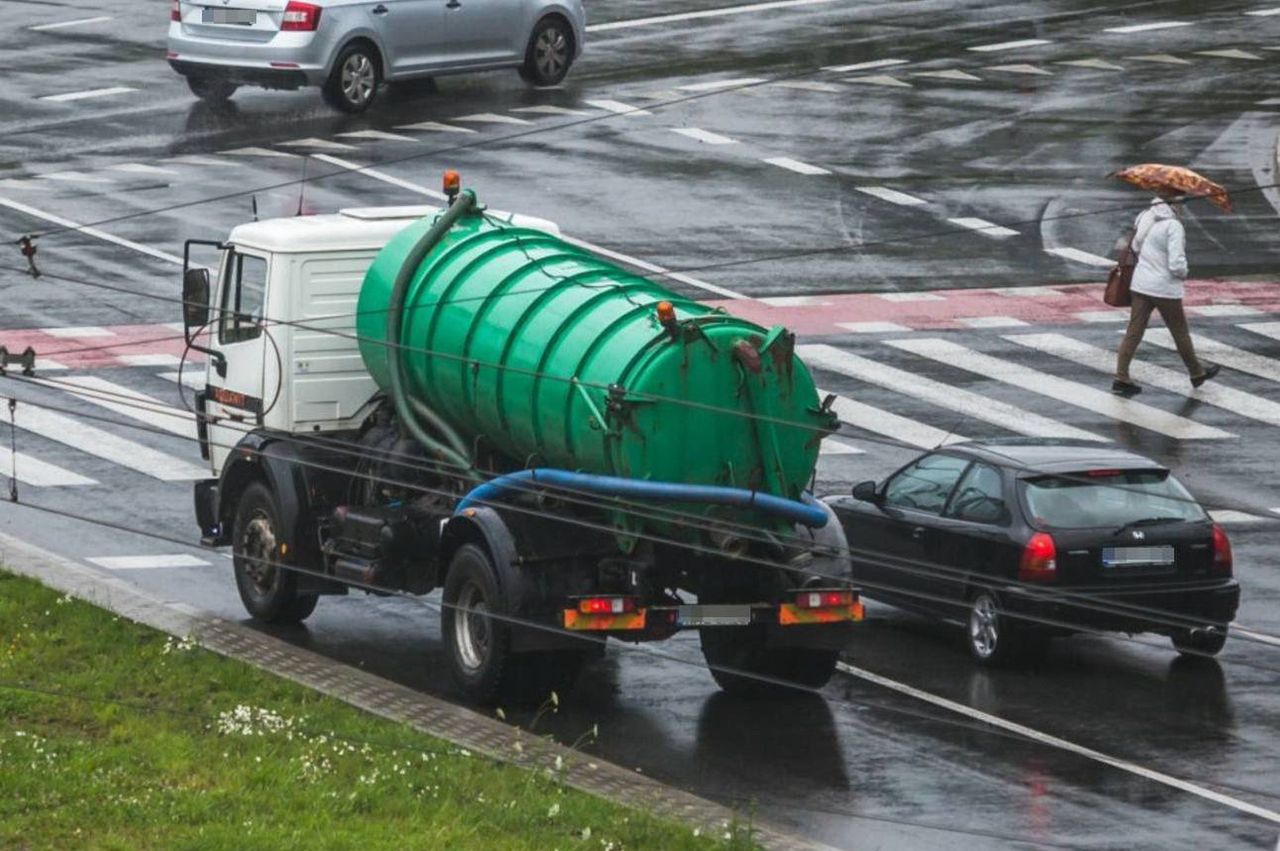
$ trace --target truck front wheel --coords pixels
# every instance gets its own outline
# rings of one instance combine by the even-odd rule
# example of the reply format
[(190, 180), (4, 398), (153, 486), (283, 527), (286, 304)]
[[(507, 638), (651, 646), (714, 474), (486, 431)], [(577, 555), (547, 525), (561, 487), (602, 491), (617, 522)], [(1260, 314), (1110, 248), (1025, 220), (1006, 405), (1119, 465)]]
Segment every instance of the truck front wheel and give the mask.
[(796, 688), (817, 689), (825, 685), (834, 673), (838, 657), (837, 651), (813, 648), (764, 646), (764, 634), (751, 627), (715, 627), (701, 629), (700, 636), (704, 658), (716, 683), (726, 692), (739, 695), (763, 694)]
[(473, 543), (459, 548), (451, 560), (443, 592), (443, 610), (441, 614), (441, 627), (451, 678), (469, 702), (488, 704), (495, 703), (505, 690), (512, 661), (509, 626), (500, 620), (489, 616), (489, 612), (502, 612), (496, 571), (487, 553)]
[(286, 550), (273, 494), (265, 484), (255, 482), (244, 490), (239, 501), (233, 525), (233, 562), (237, 588), (246, 610), (256, 619), (270, 623), (299, 624), (315, 610), (318, 596), (297, 592), (297, 575), (283, 566)]

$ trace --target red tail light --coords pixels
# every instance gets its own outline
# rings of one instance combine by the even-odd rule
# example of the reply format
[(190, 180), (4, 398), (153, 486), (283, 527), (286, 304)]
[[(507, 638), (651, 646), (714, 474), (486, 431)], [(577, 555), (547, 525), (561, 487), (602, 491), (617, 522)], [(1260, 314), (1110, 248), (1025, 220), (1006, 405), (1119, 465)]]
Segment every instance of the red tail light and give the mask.
[(1051, 582), (1057, 578), (1056, 545), (1051, 535), (1043, 532), (1036, 532), (1025, 546), (1018, 569), (1018, 580), (1025, 582)]
[(578, 610), (585, 614), (617, 614), (635, 612), (637, 608), (635, 598), (631, 597), (614, 596), (612, 597), (593, 597), (583, 598), (578, 601)]
[(180, 0), (172, 0), (171, 7), (170, 20), (174, 22), (181, 22), (182, 18), (180, 4)]
[(1225, 576), (1233, 576), (1233, 556), (1231, 546), (1227, 535), (1217, 523), (1212, 526), (1213, 552), (1213, 563), (1212, 570), (1214, 574)]
[(281, 31), (313, 31), (317, 30), (320, 20), (322, 9), (316, 5), (295, 0), (290, 0), (287, 5), (283, 14), (281, 27)]
[(829, 590), (814, 590), (797, 592), (795, 602), (796, 606), (803, 609), (815, 609), (839, 607), (847, 607), (854, 604), (855, 598), (852, 591)]

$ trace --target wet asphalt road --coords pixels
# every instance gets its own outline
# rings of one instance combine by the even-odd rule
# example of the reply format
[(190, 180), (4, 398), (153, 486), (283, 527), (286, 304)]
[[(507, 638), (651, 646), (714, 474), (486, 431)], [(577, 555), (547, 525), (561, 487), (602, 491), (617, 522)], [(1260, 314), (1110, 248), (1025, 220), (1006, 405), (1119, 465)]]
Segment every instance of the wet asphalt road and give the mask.
[[(672, 285), (697, 295), (699, 281), (751, 297), (911, 292), (1099, 280), (1100, 268), (1060, 253), (1104, 255), (1142, 197), (1103, 179), (1105, 172), (1137, 161), (1172, 160), (1203, 169), (1234, 190), (1236, 215), (1196, 206), (1187, 227), (1195, 275), (1276, 277), (1275, 98), (1280, 16), (1245, 16), (1264, 6), (1227, 2), (862, 3), (835, 1), (647, 25), (634, 19), (712, 9), (717, 3), (590, 3), (592, 24), (633, 21), (594, 33), (582, 62), (560, 90), (530, 92), (509, 72), (391, 90), (367, 117), (339, 117), (314, 92), (237, 94), (232, 107), (208, 110), (162, 61), (163, 3), (7, 2), (1, 31), (19, 48), (8, 52), (0, 91), (0, 242), (50, 225), (31, 211), (100, 227), (130, 246), (71, 231), (40, 240), (41, 267), (49, 273), (171, 298), (177, 292), (177, 266), (138, 247), (175, 255), (186, 237), (218, 238), (250, 216), (244, 195), (197, 203), (254, 188), (262, 216), (292, 214), (304, 157), (308, 152), (374, 167), (370, 172), (336, 174), (308, 183), (305, 209), (431, 202), (411, 186), (435, 188), (440, 170), (454, 166), (493, 205), (554, 219), (567, 234), (690, 274)], [(691, 635), (651, 648), (615, 648), (538, 728), (569, 742), (599, 723), (600, 741), (589, 750), (842, 848), (1233, 848), (1275, 846), (1278, 825), (1227, 805), (996, 730), (962, 715), (842, 674), (818, 698), (743, 704), (721, 696)], [(847, 655), (853, 664), (902, 683), (1275, 812), (1280, 809), (1280, 646), (1233, 640), (1216, 665), (1179, 662), (1161, 638), (1071, 638), (1032, 671), (981, 671), (963, 654), (956, 630), (876, 605)], [(1207, 405), (1151, 389), (1149, 405), (1232, 434), (1221, 440), (1181, 440), (884, 344), (894, 335), (832, 332), (802, 340), (830, 344), (1138, 448), (1172, 466), (1205, 504), (1255, 518), (1229, 527), (1245, 592), (1239, 622), (1263, 635), (1279, 636), (1274, 423), (1230, 400)], [(306, 627), (281, 636), (434, 693), (450, 694), (438, 664), (437, 617), (427, 602), (354, 597), (324, 601)], [(38, 435), (20, 433), (18, 450), (94, 479), (85, 487), (22, 487), (23, 500), (190, 541), (195, 536), (187, 482), (161, 483)], [(10, 269), (22, 262), (0, 253), (0, 328), (142, 325), (178, 319), (173, 304), (48, 279)], [(175, 546), (7, 505), (0, 528), (77, 559), (180, 552)], [(1114, 324), (943, 329), (931, 335), (1077, 382), (1099, 384), (1102, 375), (1005, 337), (1024, 330), (1061, 332), (1101, 349), (1115, 345)], [(239, 620), (242, 615), (225, 558), (203, 555), (209, 566), (128, 571), (138, 584), (168, 598)], [(828, 389), (944, 431), (980, 437), (1008, 431), (862, 379), (820, 371)], [(830, 492), (889, 472), (912, 455), (876, 434), (847, 427), (841, 438), (863, 453), (823, 457), (820, 484)], [(1198, 317), (1196, 330), (1272, 360), (1277, 344), (1242, 325), (1275, 318), (1228, 312)], [(176, 387), (157, 366), (104, 366), (91, 374), (176, 405)], [(175, 455), (198, 461), (194, 446), (175, 437), (132, 433), (126, 420), (99, 426)], [(53, 388), (0, 385), (18, 398), (104, 413)], [(1262, 401), (1276, 400), (1276, 379), (1231, 372), (1229, 386)], [(117, 86), (130, 91), (79, 100), (41, 98)], [(108, 15), (109, 21), (34, 32), (27, 27)], [(338, 171), (334, 160), (304, 159), (310, 177)], [(978, 232), (952, 220), (979, 219), (1014, 233)], [(1163, 22), (1186, 24), (1125, 34), (1110, 28)], [(553, 104), (582, 114), (547, 115), (516, 110)], [(646, 109), (649, 114), (613, 115), (599, 101)], [(1176, 366), (1170, 352), (1145, 348), (1152, 363)], [(1047, 43), (997, 50), (970, 49), (1029, 39)], [(760, 257), (821, 248), (821, 254), (759, 261)], [(699, 130), (729, 141), (699, 141), (675, 130)], [(458, 131), (403, 130), (434, 120)], [(341, 135), (380, 130), (404, 139)], [(741, 88), (712, 92), (706, 85), (728, 80)]]

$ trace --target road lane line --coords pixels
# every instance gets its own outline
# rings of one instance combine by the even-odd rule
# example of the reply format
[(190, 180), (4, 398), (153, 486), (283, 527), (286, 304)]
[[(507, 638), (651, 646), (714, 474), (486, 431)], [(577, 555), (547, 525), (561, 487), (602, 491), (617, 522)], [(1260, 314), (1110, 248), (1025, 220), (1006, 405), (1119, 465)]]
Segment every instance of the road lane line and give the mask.
[(184, 263), (182, 258), (123, 238), (112, 235), (90, 226), (86, 226), (54, 214), (0, 196), (0, 205), (25, 214), (80, 233), (104, 241), (180, 266)]
[(120, 86), (106, 88), (68, 92), (51, 95), (42, 96), (36, 99), (51, 102), (69, 102), (117, 95), (137, 91), (135, 88)]
[(1189, 65), (1193, 62), (1168, 54), (1148, 54), (1146, 55), (1133, 55), (1121, 57), (1130, 60), (1164, 64)]
[(1111, 268), (1115, 266), (1115, 261), (1099, 255), (1071, 247), (1045, 248), (1046, 253), (1068, 260), (1081, 263), (1100, 268)]
[(1191, 26), (1193, 22), (1181, 21), (1166, 21), (1162, 22), (1154, 22), (1121, 26), (1103, 29), (1106, 33), (1125, 34), (1161, 30)]
[[(1214, 382), (1209, 382), (1197, 389), (1193, 388), (1185, 372), (1167, 368), (1135, 359), (1130, 367), (1132, 376), (1138, 383), (1160, 388), (1180, 396), (1188, 396), (1247, 418), (1280, 426), (1280, 404), (1270, 400)], [(1116, 353), (1054, 332), (1041, 334), (1005, 335), (1005, 339), (1028, 348), (1062, 358), (1109, 375), (1114, 373)]]
[(418, 141), (412, 137), (378, 130), (363, 130), (347, 132), (335, 134), (337, 138), (368, 139), (378, 141), (388, 141), (411, 142)]
[[(842, 423), (887, 437), (894, 441), (908, 444), (925, 449), (932, 449), (947, 443), (964, 441), (966, 438), (953, 432), (946, 432), (925, 424), (837, 394), (831, 408)], [(829, 391), (819, 389), (818, 394), (824, 398)]]
[(431, 121), (425, 121), (412, 124), (404, 125), (397, 125), (394, 129), (401, 130), (406, 130), (432, 132), (475, 133), (476, 131), (470, 128), (457, 127), (439, 122)]
[(93, 175), (77, 171), (64, 171), (60, 172), (43, 173), (35, 175), (36, 179), (72, 182), (96, 183), (101, 184), (115, 182), (114, 179), (101, 175)]
[(1071, 438), (1105, 442), (1105, 439), (1086, 431), (997, 400), (827, 345), (799, 345), (796, 351), (809, 366), (834, 372), (883, 387), (900, 394), (907, 395), (977, 420), (984, 421), (1014, 432), (1035, 437)]
[(934, 301), (945, 301), (946, 298), (933, 292), (923, 291), (906, 291), (904, 292), (888, 292), (875, 294), (877, 298), (891, 302), (911, 302)]
[(372, 168), (363, 166), (357, 163), (327, 154), (312, 154), (312, 158), (347, 170), (354, 174), (361, 175), (441, 201), (447, 201), (447, 197), (444, 193), (394, 176)]
[(276, 158), (286, 158), (293, 159), (300, 156), (297, 154), (260, 147), (252, 146), (240, 148), (218, 152), (222, 155), (229, 156), (261, 157)]
[(548, 105), (538, 105), (514, 108), (510, 112), (523, 113), (557, 115), (574, 116), (589, 115), (590, 111), (569, 108), (560, 106), (546, 104)]
[(468, 115), (456, 117), (451, 121), (458, 122), (465, 122), (489, 124), (499, 124), (530, 125), (534, 122), (517, 117), (492, 113), (477, 113)]
[(1018, 235), (1018, 231), (990, 222), (984, 219), (973, 217), (960, 217), (956, 218), (948, 218), (947, 221), (960, 227), (969, 229), (991, 238), (1002, 239)]
[(1209, 305), (1189, 306), (1185, 309), (1195, 315), (1210, 317), (1225, 317), (1256, 316), (1261, 315), (1263, 311), (1249, 305), (1237, 304), (1211, 304)]
[(1046, 45), (1052, 43), (1051, 40), (1043, 39), (1023, 39), (984, 45), (972, 46), (966, 49), (972, 52), (978, 52), (982, 53), (993, 52), (1030, 47)]
[(20, 452), (15, 455), (9, 448), (0, 446), (0, 479), (6, 479), (15, 475), (14, 460), (16, 456), (16, 479), (20, 482), (37, 487), (78, 486), (95, 485), (97, 481), (38, 459), (25, 453)]
[(677, 86), (677, 90), (681, 91), (696, 92), (714, 91), (726, 88), (750, 86), (766, 82), (764, 78), (745, 77), (711, 81), (685, 85)]
[(697, 128), (671, 128), (671, 131), (691, 139), (708, 144), (716, 145), (737, 144), (737, 140), (712, 132)]
[(904, 64), (908, 64), (909, 60), (897, 58), (886, 58), (884, 59), (874, 60), (844, 65), (828, 66), (823, 66), (823, 70), (835, 73), (841, 73), (864, 70), (868, 70), (895, 66)]
[(1259, 633), (1235, 623), (1230, 624), (1230, 630), (1241, 635), (1247, 636), (1250, 640), (1274, 646), (1280, 647), (1280, 638), (1263, 633)]
[(1090, 323), (1127, 323), (1131, 312), (1127, 309), (1114, 309), (1112, 310), (1084, 311), (1071, 314), (1079, 321)]
[(1052, 75), (1052, 72), (1030, 64), (1020, 63), (1002, 65), (986, 66), (986, 70), (1001, 71), (1005, 72), (1035, 75)]
[(1014, 317), (996, 315), (989, 316), (960, 317), (958, 321), (968, 327), (977, 329), (1027, 326), (1028, 322)]
[(845, 82), (852, 83), (876, 85), (891, 87), (906, 88), (910, 88), (914, 86), (910, 83), (889, 75), (872, 75), (862, 77), (844, 78)]
[(854, 322), (836, 323), (838, 327), (850, 332), (862, 334), (871, 333), (888, 333), (909, 332), (914, 330), (908, 326), (886, 321), (864, 321), (860, 322)]
[(98, 566), (113, 570), (138, 569), (152, 569), (182, 567), (209, 567), (211, 563), (191, 555), (185, 554), (169, 554), (163, 555), (120, 556), (86, 558), (87, 561)]
[[(202, 390), (206, 385), (204, 370), (188, 369), (181, 372), (181, 384), (185, 387), (194, 390)], [(180, 377), (179, 372), (171, 372), (157, 373), (158, 377), (175, 383), (179, 382)]]
[(357, 146), (312, 137), (274, 143), (282, 147), (301, 148), (323, 150), (346, 151), (358, 150)]
[(1058, 61), (1053, 64), (1057, 64), (1099, 70), (1124, 71), (1124, 67), (1095, 57), (1076, 60)]
[(116, 336), (115, 332), (99, 326), (74, 326), (70, 327), (55, 327), (39, 329), (41, 333), (61, 339), (95, 337), (103, 337)]
[(1237, 59), (1253, 61), (1262, 61), (1264, 57), (1238, 49), (1220, 49), (1216, 50), (1194, 51), (1196, 55), (1218, 58)]
[(1012, 361), (991, 356), (941, 338), (906, 338), (884, 340), (888, 345), (1034, 393), (1105, 416), (1180, 439), (1227, 439), (1235, 435), (1099, 389), (1037, 370)]
[(106, 22), (114, 19), (110, 16), (98, 16), (96, 17), (91, 17), (31, 26), (27, 28), (32, 31), (48, 31), (70, 27), (81, 26)]
[(1273, 322), (1242, 323), (1237, 326), (1241, 328), (1273, 339), (1280, 340), (1280, 322)]
[(597, 100), (588, 100), (584, 102), (591, 106), (620, 115), (636, 116), (653, 114), (648, 110), (627, 104), (616, 100), (606, 99), (599, 99)]
[(820, 445), (819, 456), (848, 455), (865, 454), (865, 450), (859, 448), (848, 443), (827, 436)]
[(145, 353), (143, 354), (122, 354), (117, 356), (117, 360), (128, 366), (143, 366), (178, 367), (182, 362), (182, 358), (176, 355), (167, 353)]
[(28, 402), (20, 401), (13, 413), (17, 427), (47, 439), (125, 467), (162, 481), (189, 481), (209, 477), (208, 470), (139, 443), (118, 436), (100, 428), (83, 423), (76, 419)]
[(982, 78), (966, 72), (954, 69), (948, 69), (946, 70), (917, 72), (913, 72), (912, 76), (932, 78), (948, 80), (971, 81), (981, 82)]
[(769, 2), (762, 2), (738, 6), (729, 6), (712, 9), (661, 15), (588, 25), (585, 29), (589, 33), (602, 32), (692, 20), (739, 15), (754, 12), (788, 8), (801, 6), (829, 4), (838, 0), (769, 0)]
[(83, 401), (102, 407), (151, 426), (194, 441), (196, 437), (194, 414), (165, 404), (150, 396), (95, 376), (66, 376), (55, 381), (41, 378), (31, 379), (35, 383), (50, 389), (68, 393)]
[(849, 675), (1026, 738), (1037, 743), (1057, 748), (1111, 767), (1280, 825), (1280, 812), (1276, 812), (1188, 781), (1104, 753), (948, 699), (844, 662), (838, 662), (838, 669)]
[(1275, 7), (1273, 8), (1247, 11), (1244, 14), (1248, 16), (1264, 17), (1280, 15), (1280, 7)]
[(870, 185), (853, 187), (858, 191), (901, 206), (915, 206), (928, 204), (926, 200), (883, 186)]
[[(1280, 382), (1280, 360), (1235, 347), (1197, 334), (1193, 334), (1193, 341), (1198, 354), (1206, 355), (1209, 360), (1235, 370), (1257, 376), (1275, 382)], [(1176, 346), (1167, 328), (1149, 328), (1144, 338), (1163, 348), (1176, 350)], [(1212, 386), (1212, 382), (1201, 387)]]
[(769, 84), (773, 86), (795, 90), (828, 93), (837, 93), (845, 91), (841, 86), (831, 83), (825, 83), (816, 81), (800, 80), (785, 80)]
[(125, 163), (116, 165), (108, 166), (109, 170), (131, 173), (153, 175), (173, 175), (179, 173), (175, 170), (142, 163)]
[(764, 158), (763, 162), (804, 175), (828, 175), (832, 173), (829, 170), (787, 157)]

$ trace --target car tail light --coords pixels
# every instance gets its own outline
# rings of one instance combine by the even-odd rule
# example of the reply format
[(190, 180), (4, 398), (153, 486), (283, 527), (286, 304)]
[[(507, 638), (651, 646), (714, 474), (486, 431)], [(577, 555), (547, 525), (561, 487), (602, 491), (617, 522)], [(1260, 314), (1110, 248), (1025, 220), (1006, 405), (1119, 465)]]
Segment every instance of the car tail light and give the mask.
[(1046, 582), (1053, 581), (1057, 578), (1056, 545), (1051, 535), (1043, 532), (1037, 532), (1028, 541), (1022, 554), (1018, 570), (1018, 580), (1026, 582)]
[(1233, 556), (1230, 542), (1226, 534), (1218, 524), (1214, 524), (1212, 528), (1213, 550), (1213, 558), (1212, 569), (1215, 574), (1230, 577), (1233, 573)]
[(290, 0), (287, 5), (283, 14), (281, 27), (281, 31), (313, 31), (317, 30), (320, 20), (322, 9), (316, 5), (295, 0)]
[(635, 612), (637, 607), (635, 598), (622, 596), (602, 596), (583, 598), (578, 601), (578, 610), (585, 614), (617, 614)]
[(802, 609), (816, 609), (852, 606), (856, 601), (853, 591), (843, 590), (807, 590), (797, 593), (795, 600), (796, 606)]
[(174, 22), (181, 22), (182, 18), (181, 11), (180, 0), (172, 0), (171, 7), (170, 20)]

